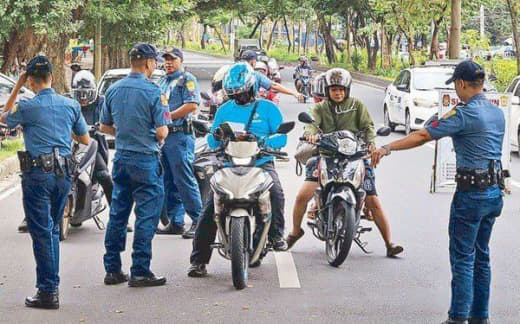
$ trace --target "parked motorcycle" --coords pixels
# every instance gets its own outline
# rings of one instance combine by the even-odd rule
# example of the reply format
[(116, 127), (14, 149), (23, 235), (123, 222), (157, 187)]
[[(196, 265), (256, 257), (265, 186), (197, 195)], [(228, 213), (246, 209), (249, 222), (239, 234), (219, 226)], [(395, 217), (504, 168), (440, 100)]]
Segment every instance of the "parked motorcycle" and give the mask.
[[(315, 210), (315, 222), (310, 224), (314, 236), (326, 243), (326, 253), (329, 264), (335, 267), (339, 266), (346, 260), (353, 241), (366, 253), (370, 253), (366, 248), (367, 243), (361, 241), (360, 236), (372, 228), (360, 226), (360, 221), (366, 195), (362, 185), (365, 177), (365, 167), (363, 159), (369, 153), (368, 146), (363, 140), (365, 134), (355, 134), (346, 130), (326, 134), (320, 133), (318, 145), (320, 155), (318, 170), (319, 174), (318, 178), (319, 186), (314, 194)], [(304, 112), (299, 114), (298, 118), (300, 122), (308, 124), (316, 123), (309, 114)], [(378, 136), (388, 136), (391, 131), (387, 126), (376, 131)]]
[[(262, 169), (255, 166), (255, 160), (265, 156), (286, 156), (286, 153), (271, 150), (262, 146), (262, 142), (254, 135), (246, 132), (236, 126), (232, 127), (230, 123), (222, 123), (216, 133), (224, 145), (213, 151), (203, 152), (201, 156), (212, 157), (216, 163), (211, 163), (214, 167), (214, 175), (209, 179), (214, 198), (215, 213), (214, 220), (217, 226), (218, 240), (212, 247), (218, 250), (219, 254), (231, 262), (233, 284), (236, 289), (244, 289), (247, 285), (249, 264), (253, 264), (267, 254), (270, 249), (267, 243), (267, 236), (271, 221), (270, 189), (273, 185), (273, 181), (269, 174)], [(286, 134), (294, 128), (294, 122), (281, 124), (276, 134)]]
[[(74, 143), (72, 156), (77, 165), (76, 169), (72, 176), (72, 186), (65, 206), (64, 215), (60, 225), (60, 240), (65, 240), (68, 236), (70, 227), (77, 227), (81, 226), (83, 222), (89, 219), (93, 219), (99, 230), (105, 230), (105, 225), (98, 216), (102, 212), (107, 208), (103, 202), (104, 192), (100, 184), (94, 181), (94, 169), (98, 147), (98, 140), (92, 140), (88, 146), (83, 145), (78, 143)], [(95, 139), (98, 131), (97, 126), (89, 126), (89, 131), (92, 138)], [(108, 156), (103, 156), (103, 158), (108, 164)]]

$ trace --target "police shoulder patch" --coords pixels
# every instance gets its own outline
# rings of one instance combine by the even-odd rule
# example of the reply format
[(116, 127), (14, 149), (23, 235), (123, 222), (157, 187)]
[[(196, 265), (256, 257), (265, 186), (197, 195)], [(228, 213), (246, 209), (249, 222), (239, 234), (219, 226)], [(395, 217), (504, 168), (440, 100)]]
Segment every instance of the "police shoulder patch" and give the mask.
[(196, 88), (195, 82), (191, 80), (187, 80), (185, 85), (188, 90), (190, 91), (194, 91)]
[(167, 106), (168, 104), (168, 99), (165, 94), (161, 94), (161, 101), (162, 105)]
[(452, 109), (443, 115), (441, 119), (447, 119), (454, 116), (455, 115), (457, 111), (456, 108), (454, 108)]

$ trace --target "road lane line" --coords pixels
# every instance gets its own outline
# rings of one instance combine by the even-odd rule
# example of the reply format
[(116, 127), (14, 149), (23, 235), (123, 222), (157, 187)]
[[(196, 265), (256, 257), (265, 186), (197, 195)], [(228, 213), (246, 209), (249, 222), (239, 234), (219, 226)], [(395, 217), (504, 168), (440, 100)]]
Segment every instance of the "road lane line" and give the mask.
[(0, 194), (0, 201), (6, 198), (21, 188), (21, 186), (22, 185), (18, 184), (13, 187)]
[(293, 258), (291, 252), (274, 252), (278, 275), (280, 288), (301, 288), (300, 283)]

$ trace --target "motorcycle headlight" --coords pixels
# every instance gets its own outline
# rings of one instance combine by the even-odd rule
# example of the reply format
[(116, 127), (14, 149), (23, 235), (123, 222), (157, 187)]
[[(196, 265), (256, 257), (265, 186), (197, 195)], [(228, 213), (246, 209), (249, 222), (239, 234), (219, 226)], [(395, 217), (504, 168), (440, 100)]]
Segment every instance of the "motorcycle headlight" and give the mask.
[(422, 98), (414, 98), (413, 101), (414, 105), (418, 107), (427, 108), (434, 108), (438, 107), (438, 103), (437, 102)]
[(325, 160), (320, 160), (319, 165), (318, 164), (319, 170), (318, 170), (320, 177), (320, 181), (322, 185), (326, 184), (328, 179), (328, 172)]
[(355, 171), (354, 177), (353, 178), (352, 183), (356, 188), (360, 187), (364, 178), (364, 173), (365, 169), (363, 163), (358, 163), (358, 165)]
[(357, 150), (357, 145), (356, 141), (353, 140), (348, 138), (343, 138), (345, 139), (338, 140), (338, 151), (343, 154), (348, 156), (351, 155), (355, 154)]

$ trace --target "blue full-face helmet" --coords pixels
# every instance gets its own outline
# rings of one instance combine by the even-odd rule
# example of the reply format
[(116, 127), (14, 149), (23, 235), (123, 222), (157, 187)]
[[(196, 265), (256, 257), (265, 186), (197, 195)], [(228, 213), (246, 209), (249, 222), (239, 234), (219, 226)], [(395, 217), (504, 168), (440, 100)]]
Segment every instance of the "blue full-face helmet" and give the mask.
[(230, 69), (224, 78), (223, 87), (227, 95), (231, 98), (239, 94), (251, 92), (254, 97), (256, 95), (255, 82), (256, 84), (255, 72), (249, 64), (244, 62), (234, 64)]

